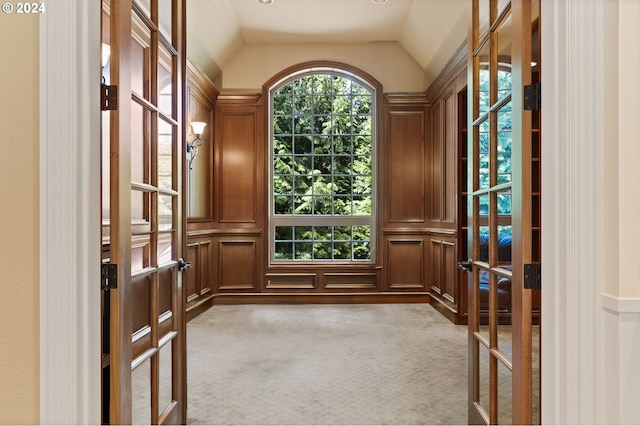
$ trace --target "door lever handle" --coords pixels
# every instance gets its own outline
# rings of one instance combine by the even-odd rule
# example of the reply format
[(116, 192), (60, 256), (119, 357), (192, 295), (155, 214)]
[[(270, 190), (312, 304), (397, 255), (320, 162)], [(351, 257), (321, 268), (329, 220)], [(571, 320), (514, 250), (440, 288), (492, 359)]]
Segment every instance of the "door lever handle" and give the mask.
[(468, 259), (467, 261), (461, 261), (457, 263), (457, 268), (461, 270), (468, 271), (468, 272), (472, 271), (473, 267), (473, 263), (472, 259)]
[(178, 265), (180, 273), (181, 272), (185, 271), (187, 269), (191, 269), (193, 266), (191, 262), (185, 262), (183, 258), (179, 258), (178, 261)]

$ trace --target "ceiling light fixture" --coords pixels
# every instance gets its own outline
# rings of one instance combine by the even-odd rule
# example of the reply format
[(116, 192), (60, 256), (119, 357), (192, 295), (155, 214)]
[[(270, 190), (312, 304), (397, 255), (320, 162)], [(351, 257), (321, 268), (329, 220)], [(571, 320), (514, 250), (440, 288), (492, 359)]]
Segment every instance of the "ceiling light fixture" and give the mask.
[(370, 0), (375, 4), (379, 4), (386, 3), (387, 0)]
[(256, 1), (260, 4), (266, 5), (274, 3), (273, 2), (273, 0), (258, 0)]

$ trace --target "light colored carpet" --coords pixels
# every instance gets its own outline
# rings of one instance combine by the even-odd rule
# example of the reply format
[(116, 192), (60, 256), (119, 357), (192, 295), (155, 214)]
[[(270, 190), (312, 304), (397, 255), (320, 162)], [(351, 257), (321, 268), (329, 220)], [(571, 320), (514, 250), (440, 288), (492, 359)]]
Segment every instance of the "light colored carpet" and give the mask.
[(453, 325), (427, 304), (376, 304), (372, 305), (261, 305), (215, 306), (188, 323), (188, 424), (278, 424), (372, 425), (385, 424), (467, 424), (467, 327)]

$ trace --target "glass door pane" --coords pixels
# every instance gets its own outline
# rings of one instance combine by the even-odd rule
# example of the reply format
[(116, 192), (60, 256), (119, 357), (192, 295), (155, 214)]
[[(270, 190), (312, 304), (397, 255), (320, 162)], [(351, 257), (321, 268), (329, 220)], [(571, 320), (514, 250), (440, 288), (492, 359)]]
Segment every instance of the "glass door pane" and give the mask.
[(514, 91), (514, 76), (519, 70), (513, 68), (514, 58), (528, 53), (521, 49), (522, 44), (511, 41), (519, 39), (523, 21), (529, 26), (528, 14), (521, 12), (531, 6), (527, 0), (515, 5), (505, 0), (473, 0), (474, 17), (470, 31), (471, 48), (470, 63), (472, 67), (470, 125), (472, 130), (468, 157), (471, 161), (468, 170), (472, 177), (469, 199), (474, 204), (468, 220), (472, 234), (473, 246), (469, 253), (474, 262), (470, 309), (470, 421), (497, 424), (509, 424), (526, 416), (528, 402), (532, 396), (513, 386), (520, 380), (527, 382), (531, 366), (523, 364), (523, 360), (530, 359), (521, 352), (530, 348), (520, 340), (530, 332), (531, 326), (523, 292), (521, 279), (516, 279), (515, 271), (521, 271), (521, 264), (524, 254), (512, 245), (514, 233), (523, 234), (522, 217), (523, 207), (514, 208), (514, 201), (519, 203), (531, 184), (522, 178), (523, 168), (519, 157), (526, 142), (511, 133), (516, 129), (524, 129), (521, 115), (522, 96)]
[[(539, 80), (539, 0), (521, 0), (515, 3), (504, 0), (473, 0), (473, 17), (469, 33), (470, 47), (470, 96), (472, 100), (469, 112), (471, 133), (468, 172), (471, 176), (468, 200), (473, 206), (467, 219), (473, 243), (469, 254), (473, 262), (469, 323), (470, 357), (469, 421), (495, 424), (514, 423), (521, 424), (539, 421), (539, 360), (539, 341), (539, 293), (523, 288), (524, 264), (540, 262), (540, 160), (539, 113), (524, 110), (523, 87)], [(485, 30), (483, 16), (489, 23)]]

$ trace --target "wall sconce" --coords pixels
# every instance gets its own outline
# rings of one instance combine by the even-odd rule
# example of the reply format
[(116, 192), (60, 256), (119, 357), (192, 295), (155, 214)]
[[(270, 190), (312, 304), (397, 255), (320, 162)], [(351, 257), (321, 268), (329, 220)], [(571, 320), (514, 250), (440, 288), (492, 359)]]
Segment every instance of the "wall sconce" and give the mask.
[(205, 127), (207, 123), (203, 122), (196, 121), (189, 123), (191, 124), (192, 132), (195, 136), (195, 139), (187, 143), (186, 151), (191, 154), (188, 160), (189, 169), (191, 170), (193, 162), (197, 156), (199, 147), (202, 146), (203, 142), (201, 138)]

